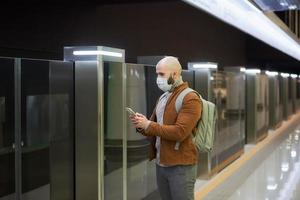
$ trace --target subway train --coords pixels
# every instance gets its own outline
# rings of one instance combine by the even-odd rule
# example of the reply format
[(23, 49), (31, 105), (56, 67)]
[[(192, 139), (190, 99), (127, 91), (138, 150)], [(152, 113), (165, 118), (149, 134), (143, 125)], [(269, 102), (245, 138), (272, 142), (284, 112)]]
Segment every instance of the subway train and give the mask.
[[(125, 51), (121, 49), (98, 47), (66, 47), (64, 53), (64, 61), (42, 60), (15, 58), (0, 58), (0, 200), (17, 199), (21, 196), (23, 200), (48, 199), (122, 199), (126, 194), (128, 199), (156, 199), (157, 191), (155, 169), (155, 163), (148, 161), (150, 140), (137, 132), (128, 119), (125, 107), (130, 107), (134, 110), (150, 118), (157, 100), (162, 93), (156, 86), (156, 75), (155, 64), (162, 56), (140, 57), (137, 64), (125, 63)], [(217, 121), (213, 152), (199, 154), (198, 175), (199, 179), (208, 179), (215, 175), (243, 154), (245, 144), (256, 144), (267, 136), (268, 130), (278, 128), (284, 120), (287, 120), (300, 109), (300, 79), (295, 75), (263, 71), (237, 66), (227, 66), (219, 71), (217, 63), (189, 62), (182, 72), (183, 80), (188, 82), (189, 86), (200, 93), (202, 97), (214, 103), (217, 108)], [(96, 53), (91, 55), (85, 52)]]

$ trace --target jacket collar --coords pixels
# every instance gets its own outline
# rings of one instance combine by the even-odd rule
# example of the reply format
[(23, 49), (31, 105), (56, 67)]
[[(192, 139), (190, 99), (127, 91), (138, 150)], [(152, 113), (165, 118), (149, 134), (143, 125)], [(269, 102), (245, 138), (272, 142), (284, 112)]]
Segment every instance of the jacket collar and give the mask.
[(178, 86), (176, 88), (175, 87), (173, 92), (176, 93), (181, 91), (189, 87), (187, 82), (184, 82)]
[[(175, 88), (174, 88), (173, 92), (170, 93), (172, 93), (171, 96), (173, 97), (178, 93), (179, 93), (184, 90), (184, 89), (188, 87), (188, 83), (186, 82), (184, 82), (181, 84)], [(172, 98), (169, 98), (167, 101), (166, 105), (168, 105)]]

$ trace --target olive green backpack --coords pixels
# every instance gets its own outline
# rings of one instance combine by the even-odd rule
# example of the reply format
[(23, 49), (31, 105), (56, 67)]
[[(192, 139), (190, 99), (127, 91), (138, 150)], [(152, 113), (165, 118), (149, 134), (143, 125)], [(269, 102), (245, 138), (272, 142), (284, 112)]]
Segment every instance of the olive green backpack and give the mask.
[[(186, 88), (179, 94), (176, 100), (175, 104), (176, 112), (178, 113), (182, 107), (182, 103), (184, 98), (188, 93), (193, 92), (197, 94), (201, 100), (202, 104), (202, 108), (201, 117), (196, 126), (196, 131), (194, 135), (193, 141), (199, 152), (211, 152), (213, 148), (214, 141), (215, 135), (217, 115), (216, 112), (216, 106), (212, 102), (206, 101), (206, 100), (202, 98), (200, 94), (194, 90), (190, 88)], [(174, 149), (178, 150), (181, 142), (177, 142)]]

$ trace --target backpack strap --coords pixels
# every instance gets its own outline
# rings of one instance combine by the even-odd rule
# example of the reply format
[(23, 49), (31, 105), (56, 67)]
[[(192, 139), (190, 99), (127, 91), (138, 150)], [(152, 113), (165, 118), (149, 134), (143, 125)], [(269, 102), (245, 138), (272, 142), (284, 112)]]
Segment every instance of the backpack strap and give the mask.
[(194, 90), (190, 88), (187, 88), (183, 90), (177, 97), (175, 104), (175, 108), (177, 113), (178, 113), (182, 106), (182, 103), (185, 96), (190, 92), (194, 92)]
[[(182, 91), (181, 92), (177, 97), (175, 103), (175, 108), (177, 113), (179, 112), (182, 106), (183, 100), (186, 95), (191, 92), (195, 92), (194, 90), (188, 87), (189, 88), (186, 88)], [(177, 150), (179, 150), (180, 142), (176, 142), (175, 147), (174, 149)]]

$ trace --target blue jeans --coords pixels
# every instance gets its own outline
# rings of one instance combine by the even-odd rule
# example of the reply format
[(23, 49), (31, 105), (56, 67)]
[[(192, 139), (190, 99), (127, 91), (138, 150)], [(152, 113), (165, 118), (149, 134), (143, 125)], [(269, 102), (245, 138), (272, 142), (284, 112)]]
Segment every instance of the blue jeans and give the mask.
[(156, 166), (156, 170), (157, 184), (160, 195), (162, 199), (163, 200), (194, 200), (194, 186), (196, 181), (197, 167), (196, 165), (180, 165), (169, 167), (164, 167), (157, 165)]

